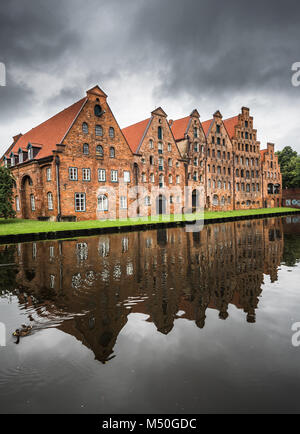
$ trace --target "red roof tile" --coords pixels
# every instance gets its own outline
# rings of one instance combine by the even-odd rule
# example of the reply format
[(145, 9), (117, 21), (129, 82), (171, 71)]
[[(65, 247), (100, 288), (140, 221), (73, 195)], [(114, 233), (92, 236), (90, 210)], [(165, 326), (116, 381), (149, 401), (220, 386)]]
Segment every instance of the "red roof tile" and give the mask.
[(208, 135), (209, 129), (211, 125), (214, 120), (215, 119), (213, 119), (206, 121), (202, 122), (202, 127), (206, 136)]
[(20, 137), (16, 142), (13, 147), (8, 149), (5, 154), (8, 158), (11, 152), (16, 154), (20, 148), (26, 152), (29, 143), (35, 144), (42, 148), (34, 159), (40, 159), (52, 155), (52, 151), (56, 149), (56, 145), (62, 142), (66, 134), (82, 108), (87, 99), (86, 97), (77, 102), (31, 130)]
[(188, 116), (174, 121), (172, 125), (171, 124), (171, 129), (174, 137), (176, 141), (183, 139), (187, 130), (190, 118), (190, 116)]
[(234, 137), (235, 133), (235, 127), (238, 123), (238, 116), (236, 116), (231, 118), (230, 118), (223, 121), (224, 124), (230, 138), (231, 139)]
[(133, 153), (137, 152), (141, 141), (148, 125), (151, 118), (147, 119), (122, 129), (122, 131)]

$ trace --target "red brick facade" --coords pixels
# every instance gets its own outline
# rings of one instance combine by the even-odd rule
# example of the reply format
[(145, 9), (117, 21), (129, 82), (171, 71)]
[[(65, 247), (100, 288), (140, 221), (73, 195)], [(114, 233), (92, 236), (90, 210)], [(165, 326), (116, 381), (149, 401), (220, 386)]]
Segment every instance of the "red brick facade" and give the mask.
[(97, 86), (86, 92), (87, 96), (24, 135), (17, 135), (2, 160), (4, 164), (10, 167), (16, 181), (14, 196), (17, 217), (22, 218), (55, 220), (66, 219), (79, 220), (134, 217), (157, 214), (190, 212), (202, 206), (210, 210), (229, 210), (281, 206), (281, 176), (277, 158), (274, 154), (274, 145), (268, 144), (268, 149), (260, 154), (260, 147), (248, 108), (243, 108), (238, 116), (223, 121), (221, 113), (217, 111), (212, 120), (201, 123), (199, 114), (196, 109), (188, 117), (173, 121), (167, 121), (167, 115), (161, 107), (153, 111), (150, 118), (121, 130), (107, 102), (107, 95)]

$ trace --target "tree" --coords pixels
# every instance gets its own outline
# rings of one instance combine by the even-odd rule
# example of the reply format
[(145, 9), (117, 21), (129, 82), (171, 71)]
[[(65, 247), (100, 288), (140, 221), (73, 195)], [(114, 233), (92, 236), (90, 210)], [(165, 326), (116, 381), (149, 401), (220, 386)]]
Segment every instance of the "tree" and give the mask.
[(4, 218), (6, 219), (15, 217), (15, 212), (12, 205), (13, 201), (13, 193), (14, 179), (8, 169), (0, 165), (0, 218)]
[(277, 152), (279, 164), (281, 169), (282, 176), (283, 188), (293, 188), (300, 187), (300, 157), (290, 146), (286, 146), (282, 151)]

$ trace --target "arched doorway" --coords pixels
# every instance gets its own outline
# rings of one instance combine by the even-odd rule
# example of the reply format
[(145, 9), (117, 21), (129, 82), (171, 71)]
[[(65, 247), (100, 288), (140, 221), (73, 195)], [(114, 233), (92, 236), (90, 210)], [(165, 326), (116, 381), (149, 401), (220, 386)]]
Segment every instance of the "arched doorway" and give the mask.
[(165, 196), (161, 195), (160, 194), (157, 198), (156, 203), (156, 213), (160, 215), (165, 214), (166, 214), (166, 200)]
[(31, 177), (29, 175), (25, 175), (22, 179), (21, 184), (21, 200), (22, 214), (22, 218), (27, 219), (31, 218), (30, 217), (30, 205), (31, 207), (30, 200), (30, 188), (33, 184)]

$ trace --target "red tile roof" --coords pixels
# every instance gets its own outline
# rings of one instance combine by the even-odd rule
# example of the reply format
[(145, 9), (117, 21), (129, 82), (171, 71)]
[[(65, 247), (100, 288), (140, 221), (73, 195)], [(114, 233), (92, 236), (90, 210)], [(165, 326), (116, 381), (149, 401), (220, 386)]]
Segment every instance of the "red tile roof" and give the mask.
[(42, 148), (34, 159), (40, 159), (52, 155), (52, 151), (56, 149), (56, 145), (62, 142), (66, 134), (82, 108), (87, 99), (86, 97), (65, 109), (48, 120), (34, 128), (20, 137), (15, 143), (13, 147), (8, 149), (5, 154), (8, 158), (12, 152), (16, 154), (20, 148), (26, 152), (29, 143), (34, 144)]
[(215, 119), (210, 119), (212, 120), (209, 120), (202, 122), (202, 127), (206, 136), (208, 135), (209, 129), (211, 125), (214, 120)]
[(236, 116), (231, 118), (230, 118), (223, 121), (224, 124), (230, 138), (231, 139), (234, 137), (235, 133), (235, 127), (238, 123), (238, 116)]
[(189, 122), (189, 120), (192, 118), (189, 116), (182, 118), (174, 121), (172, 125), (171, 124), (171, 129), (174, 137), (176, 141), (183, 139), (187, 130)]
[(141, 141), (148, 125), (151, 118), (147, 119), (122, 129), (122, 131), (133, 153), (137, 152)]

